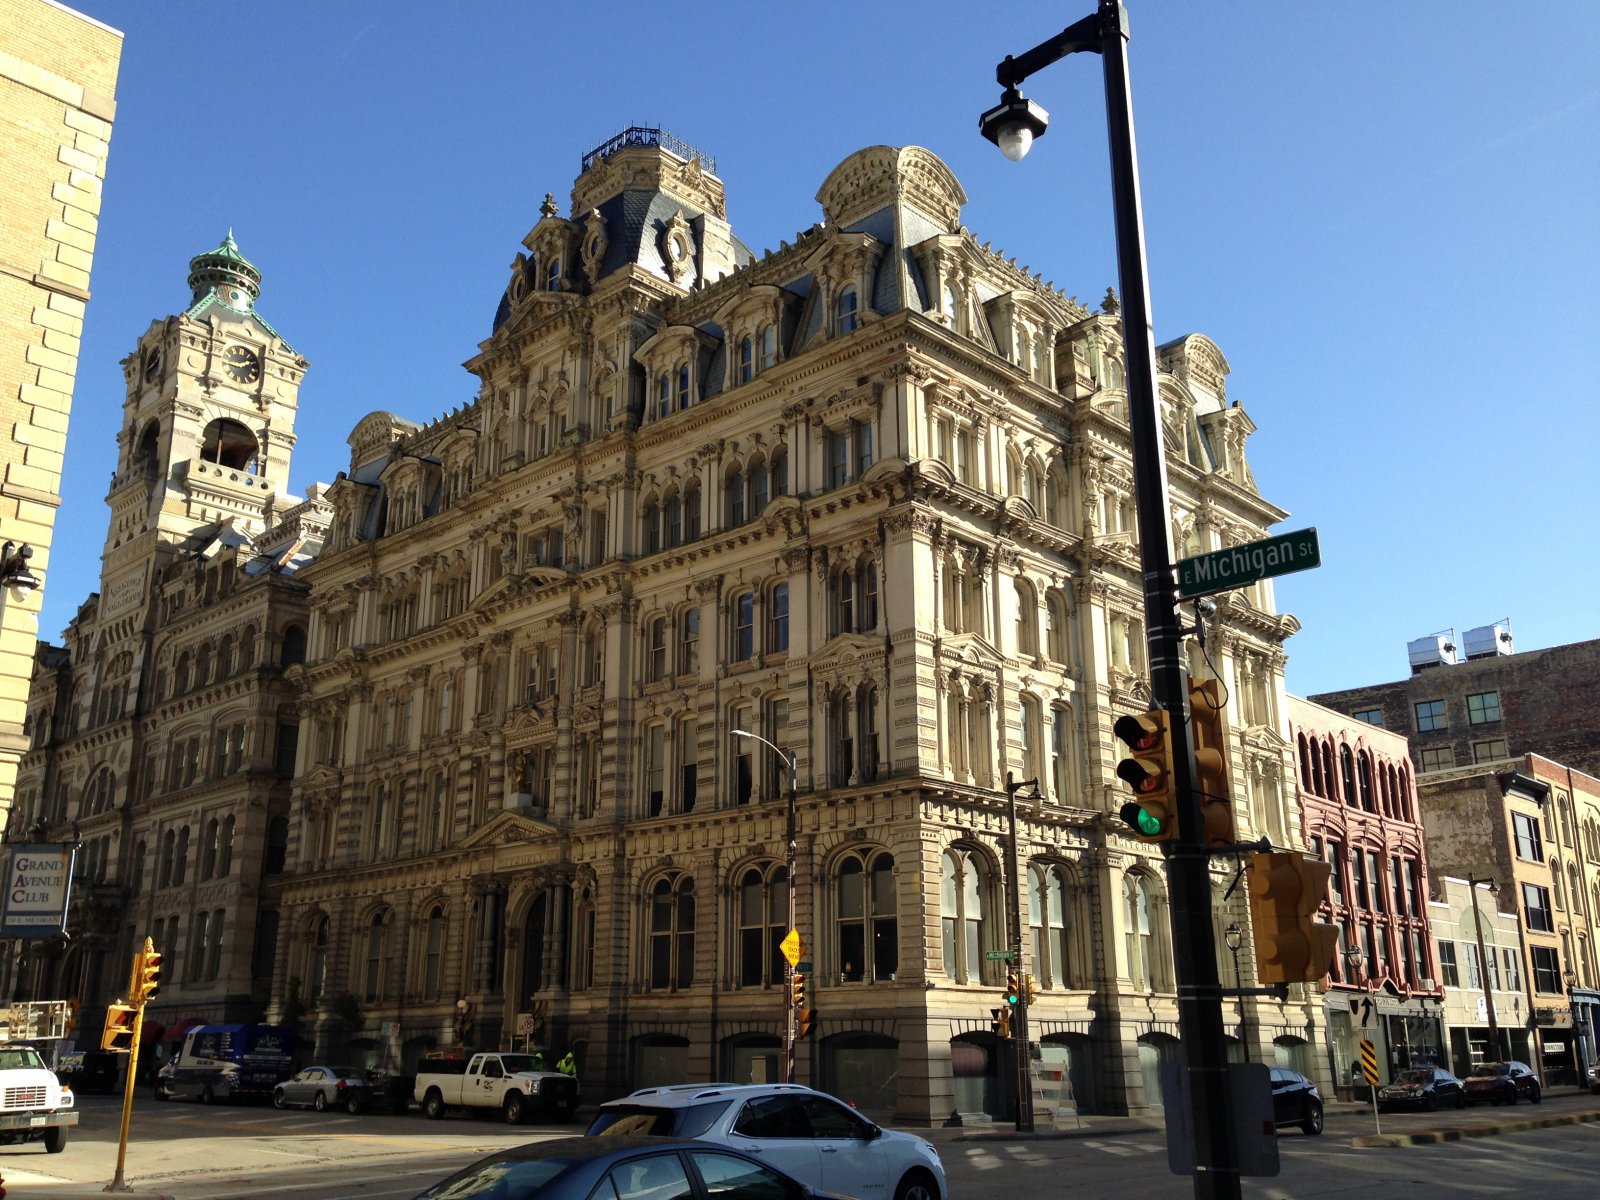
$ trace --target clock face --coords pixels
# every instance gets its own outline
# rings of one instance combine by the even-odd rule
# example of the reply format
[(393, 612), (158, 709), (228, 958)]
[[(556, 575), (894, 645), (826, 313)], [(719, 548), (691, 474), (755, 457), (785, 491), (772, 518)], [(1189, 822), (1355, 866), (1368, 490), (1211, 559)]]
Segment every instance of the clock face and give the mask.
[(252, 351), (242, 346), (229, 347), (224, 356), (224, 369), (229, 378), (238, 383), (253, 383), (260, 377), (260, 361)]

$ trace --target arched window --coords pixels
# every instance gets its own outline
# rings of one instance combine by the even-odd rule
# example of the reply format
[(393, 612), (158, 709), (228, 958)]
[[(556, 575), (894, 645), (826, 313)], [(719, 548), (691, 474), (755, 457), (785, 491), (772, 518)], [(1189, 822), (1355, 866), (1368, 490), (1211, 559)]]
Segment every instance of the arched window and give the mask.
[(772, 586), (766, 598), (767, 633), (765, 647), (767, 653), (787, 652), (789, 645), (789, 586), (787, 582), (780, 582)]
[(692, 986), (694, 981), (695, 902), (692, 879), (685, 874), (660, 878), (649, 893), (649, 986), (653, 989), (677, 990)]
[(741, 874), (737, 888), (738, 986), (752, 987), (784, 983), (786, 964), (779, 944), (787, 934), (788, 871), (782, 863), (750, 868)]
[(179, 656), (176, 669), (176, 690), (179, 695), (187, 693), (193, 685), (191, 657), (186, 649)]
[(249, 472), (257, 463), (258, 445), (256, 437), (240, 422), (226, 418), (218, 418), (208, 424), (203, 434), (200, 457), (202, 461)]
[(777, 331), (775, 325), (767, 324), (760, 327), (758, 331), (759, 353), (758, 370), (765, 370), (774, 365), (777, 357)]
[(657, 408), (656, 415), (658, 419), (669, 415), (671, 408), (671, 397), (672, 393), (670, 375), (663, 371), (658, 378), (657, 391)]
[(1031, 584), (1025, 579), (1019, 578), (1014, 581), (1017, 610), (1016, 621), (1016, 634), (1017, 654), (1026, 657), (1036, 657), (1038, 653), (1038, 608), (1036, 594)]
[(660, 533), (661, 526), (659, 509), (655, 498), (645, 500), (640, 511), (643, 553), (648, 554), (656, 553), (661, 548)]
[(747, 497), (743, 475), (737, 467), (731, 467), (725, 475), (724, 484), (726, 519), (729, 527), (741, 526), (746, 520), (746, 505)]
[(389, 915), (387, 911), (378, 911), (369, 919), (366, 932), (364, 987), (364, 997), (367, 1002), (379, 1002), (385, 999), (387, 979), (389, 968)]
[(857, 291), (855, 285), (847, 285), (839, 293), (836, 302), (836, 325), (838, 334), (846, 334), (854, 331), (859, 324)]
[(683, 519), (683, 542), (691, 542), (697, 540), (702, 534), (701, 490), (697, 482), (692, 481), (685, 486), (682, 499)]
[(213, 656), (212, 646), (208, 643), (202, 645), (197, 655), (195, 684), (202, 687), (212, 682)]
[(942, 858), (941, 893), (941, 915), (945, 973), (958, 983), (985, 983), (983, 960), (986, 879), (975, 856), (971, 852), (957, 848), (947, 851)]
[(697, 674), (699, 669), (699, 608), (690, 606), (681, 613), (678, 624), (678, 672), (688, 677)]
[(1063, 805), (1072, 803), (1070, 750), (1071, 744), (1072, 713), (1070, 707), (1056, 704), (1051, 711), (1050, 742), (1050, 793), (1055, 802)]
[(586, 886), (580, 890), (574, 908), (573, 928), (574, 932), (572, 979), (573, 990), (586, 990), (594, 986), (594, 961), (596, 922), (596, 906), (592, 890)]
[(1365, 811), (1372, 812), (1376, 811), (1373, 790), (1373, 781), (1371, 761), (1365, 750), (1358, 755), (1358, 761), (1360, 805)]
[(691, 395), (690, 388), (690, 373), (687, 365), (679, 365), (677, 376), (677, 406), (680, 411), (689, 407)]
[(1042, 710), (1039, 700), (1032, 696), (1021, 696), (1019, 710), (1019, 736), (1022, 761), (1022, 779), (1044, 780), (1045, 774), (1043, 767), (1043, 725)]
[(1058, 865), (1035, 865), (1030, 869), (1029, 905), (1032, 952), (1031, 958), (1038, 981), (1044, 988), (1069, 988), (1074, 985), (1069, 946), (1070, 935), (1069, 902), (1070, 890), (1065, 870)]
[[(266, 847), (263, 864), (263, 874), (280, 874), (285, 870), (286, 864), (289, 825), (286, 817), (279, 815), (269, 819)], [(231, 847), (231, 837), (229, 843)]]
[(426, 928), (426, 940), (424, 964), (423, 1000), (434, 1001), (440, 998), (442, 970), (442, 958), (445, 928), (445, 914), (442, 906), (436, 904), (428, 913)]
[(753, 377), (754, 369), (754, 346), (751, 338), (747, 335), (739, 342), (738, 383), (749, 383)]
[(734, 596), (732, 610), (732, 657), (735, 662), (749, 661), (754, 656), (754, 597), (752, 592), (744, 592)]
[(1134, 990), (1153, 992), (1163, 985), (1165, 974), (1160, 954), (1159, 935), (1154, 883), (1144, 873), (1131, 873), (1125, 878), (1124, 891), (1125, 910), (1124, 915), (1126, 947), (1129, 975)]
[(547, 265), (546, 272), (546, 286), (548, 291), (555, 292), (561, 291), (561, 262), (559, 254), (554, 254)]
[(1354, 757), (1349, 745), (1341, 745), (1340, 751), (1341, 780), (1343, 787), (1343, 794), (1342, 799), (1347, 806), (1354, 807), (1358, 806), (1358, 800), (1354, 764)]
[(664, 548), (672, 548), (680, 545), (683, 540), (683, 509), (682, 500), (677, 492), (673, 491), (668, 495), (663, 508), (663, 526), (662, 543)]
[(845, 787), (857, 782), (855, 757), (856, 743), (850, 690), (839, 686), (829, 693), (827, 703), (827, 716), (828, 746), (830, 758), (829, 780), (834, 787)]
[(217, 819), (213, 818), (206, 823), (203, 839), (200, 876), (202, 881), (209, 880), (214, 877), (216, 870), (220, 826)]
[(255, 665), (256, 657), (256, 638), (257, 632), (254, 626), (250, 625), (246, 627), (241, 637), (240, 648), (240, 663), (241, 669), (250, 669)]
[(1068, 661), (1067, 648), (1067, 626), (1065, 601), (1059, 592), (1052, 590), (1046, 595), (1046, 653), (1052, 662), (1063, 664)]
[(644, 637), (645, 649), (645, 677), (647, 682), (658, 682), (667, 678), (666, 655), (666, 620), (664, 616), (656, 616), (646, 622)]
[(751, 463), (748, 473), (748, 489), (749, 495), (748, 512), (751, 517), (758, 516), (766, 507), (770, 499), (770, 484), (767, 464), (759, 459)]
[(309, 1003), (316, 1003), (326, 994), (330, 943), (329, 918), (322, 916), (315, 923), (312, 938), (312, 953), (306, 998)]
[(586, 625), (583, 640), (583, 687), (598, 686), (603, 680), (604, 631), (598, 621), (592, 620)]
[(235, 816), (229, 815), (221, 823), (218, 840), (217, 866), (216, 873), (218, 877), (228, 877), (231, 873), (235, 828)]
[(178, 832), (172, 870), (172, 882), (174, 886), (182, 886), (186, 880), (187, 864), (191, 835), (189, 826), (185, 825)]
[(871, 850), (850, 854), (839, 863), (836, 886), (837, 911), (835, 956), (841, 982), (887, 982), (895, 980), (898, 969), (898, 906), (892, 854)]
[(286, 667), (304, 662), (306, 658), (306, 633), (303, 627), (297, 624), (293, 624), (285, 628), (282, 641), (281, 666)]

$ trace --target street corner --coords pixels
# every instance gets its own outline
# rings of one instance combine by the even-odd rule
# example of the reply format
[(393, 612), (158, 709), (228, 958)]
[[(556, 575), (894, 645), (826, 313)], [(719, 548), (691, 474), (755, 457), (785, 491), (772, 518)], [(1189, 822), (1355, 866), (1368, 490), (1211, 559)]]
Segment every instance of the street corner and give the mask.
[(1396, 1133), (1356, 1135), (1351, 1140), (1352, 1148), (1394, 1148), (1418, 1145), (1427, 1145), (1500, 1135), (1568, 1125), (1600, 1123), (1600, 1108), (1519, 1119), (1507, 1119), (1467, 1125), (1410, 1130)]

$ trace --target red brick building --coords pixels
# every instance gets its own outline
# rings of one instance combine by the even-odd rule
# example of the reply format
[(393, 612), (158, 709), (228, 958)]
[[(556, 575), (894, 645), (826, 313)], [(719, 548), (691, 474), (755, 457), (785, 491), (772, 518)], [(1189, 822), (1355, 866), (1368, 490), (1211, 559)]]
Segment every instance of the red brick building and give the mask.
[(1326, 1000), (1328, 1048), (1338, 1086), (1348, 1088), (1361, 1039), (1374, 1041), (1385, 1081), (1412, 1062), (1444, 1062), (1440, 987), (1428, 917), (1428, 866), (1407, 739), (1291, 695), (1287, 712), (1297, 760), (1297, 788), (1307, 846), (1332, 866), (1325, 917), (1342, 931)]

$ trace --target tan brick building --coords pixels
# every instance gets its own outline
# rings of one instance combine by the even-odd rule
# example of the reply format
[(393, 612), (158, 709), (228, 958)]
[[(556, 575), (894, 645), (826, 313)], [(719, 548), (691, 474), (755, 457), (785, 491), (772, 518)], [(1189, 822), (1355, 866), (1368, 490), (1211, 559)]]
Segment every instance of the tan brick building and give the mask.
[(24, 725), (41, 599), (39, 584), (46, 580), (85, 306), (87, 302), (122, 44), (121, 33), (51, 0), (0, 0), (0, 544), (0, 822), (3, 826), (13, 798), (18, 762), (29, 741)]
[[(547, 1047), (576, 1047), (589, 1102), (647, 1083), (775, 1075), (784, 1008), (786, 755), (798, 768), (799, 922), (817, 1017), (800, 1053), (800, 1076), (904, 1121), (982, 1120), (1009, 1112), (1014, 1069), (989, 1024), (1006, 970), (1006, 776), (1039, 781), (1019, 814), (1027, 969), (1039, 984), (1031, 1028), (1085, 1111), (1141, 1110), (1159, 1104), (1158, 1064), (1176, 1052), (1177, 1006), (1162, 860), (1120, 825), (1112, 721), (1149, 703), (1118, 322), (1113, 297), (1096, 312), (1004, 258), (962, 227), (962, 186), (927, 150), (876, 146), (849, 156), (821, 184), (821, 221), (759, 258), (735, 238), (714, 161), (656, 131), (633, 129), (585, 156), (568, 215), (549, 197), (510, 271), (492, 328), (467, 366), (480, 382), (473, 403), (424, 423), (376, 411), (354, 427), (350, 467), (328, 490), (335, 514), (326, 550), (308, 570), (313, 612), (305, 667), (288, 875), (271, 891), (280, 935), (275, 1000), (297, 988), (321, 1045), (359, 1008), (355, 1052), (413, 1063), (431, 1047), (499, 1044), (531, 1018)], [(1194, 334), (1160, 347), (1160, 386), (1178, 543), (1186, 555), (1259, 538), (1285, 514), (1260, 496), (1245, 456), (1253, 422), (1225, 390), (1228, 365), (1213, 342)], [(1227, 682), (1229, 749), (1243, 832), (1301, 845), (1284, 711), (1282, 642), (1298, 628), (1263, 584), (1221, 597), (1209, 654), (1192, 665)], [(1321, 999), (1298, 986), (1286, 1004), (1260, 1007), (1251, 1031), (1265, 1053), (1315, 1074)], [(1248, 918), (1219, 863), (1217, 925)], [(783, 754), (732, 734), (756, 731)]]

